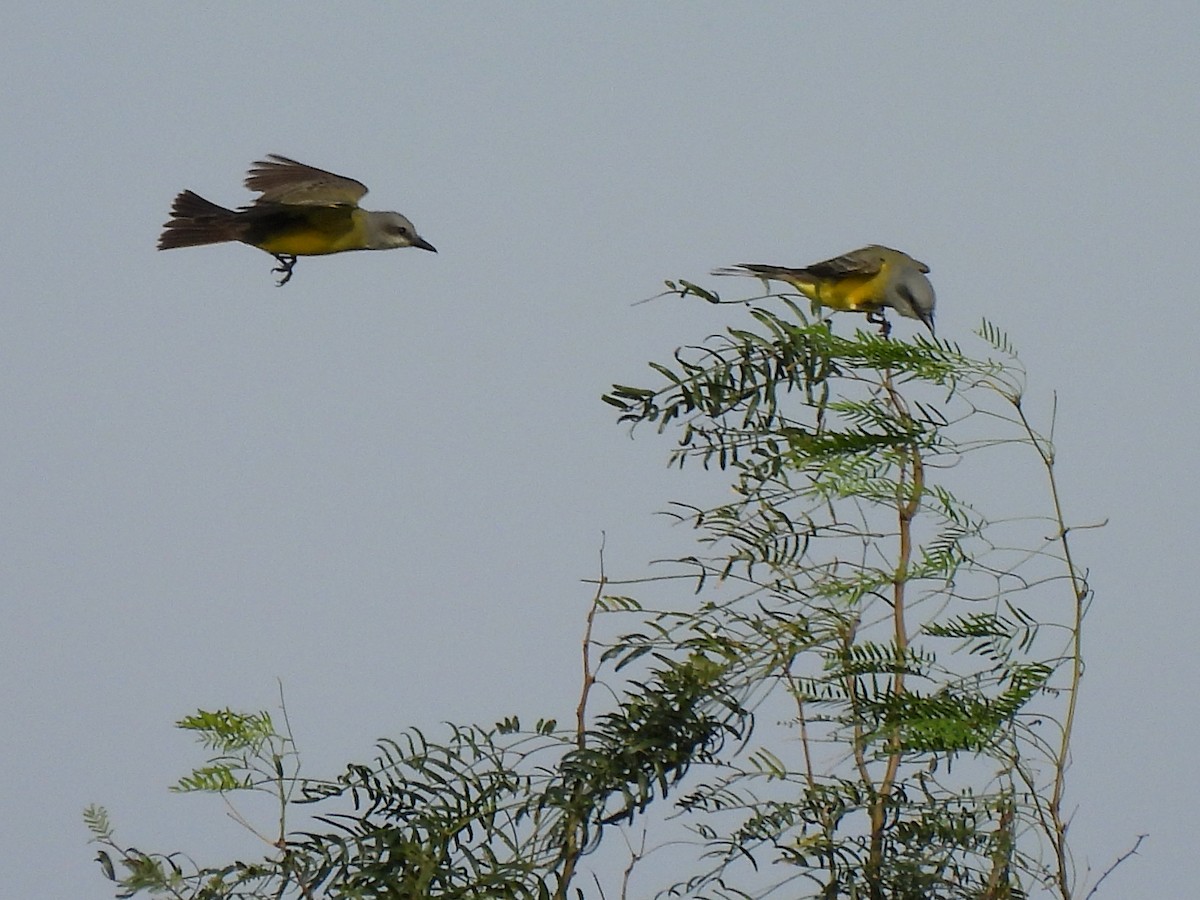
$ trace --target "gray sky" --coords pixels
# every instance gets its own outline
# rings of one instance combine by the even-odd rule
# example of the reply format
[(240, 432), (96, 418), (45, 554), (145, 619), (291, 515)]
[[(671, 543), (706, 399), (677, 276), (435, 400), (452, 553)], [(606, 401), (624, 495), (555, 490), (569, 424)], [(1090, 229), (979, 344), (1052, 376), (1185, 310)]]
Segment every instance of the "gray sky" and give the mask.
[[(805, 264), (874, 241), (904, 248), (933, 266), (940, 335), (979, 351), (969, 333), (985, 314), (1011, 335), (1031, 373), (1030, 408), (1043, 419), (1057, 390), (1060, 475), (1071, 519), (1111, 524), (1077, 536), (1097, 597), (1087, 631), (1088, 668), (1071, 776), (1077, 861), (1101, 870), (1142, 831), (1152, 838), (1106, 885), (1105, 897), (1193, 896), (1198, 608), (1192, 583), (1197, 540), (1195, 277), (1200, 46), (1193, 3), (991, 4), (471, 4), (80, 4), (70, 9), (26, 1), (7, 11), (0, 37), (1, 184), (10, 221), (0, 247), (6, 288), (0, 328), (0, 483), (2, 840), (6, 889), (11, 897), (108, 898), (78, 815), (89, 801), (108, 805), (125, 839), (141, 845), (245, 852), (246, 839), (209, 798), (169, 796), (165, 787), (201, 757), (171, 722), (198, 706), (275, 707), (278, 676), (311, 773), (369, 753), (371, 739), (414, 724), (567, 714), (577, 693), (577, 646), (603, 529), (610, 575), (637, 573), (686, 538), (653, 515), (671, 499), (694, 500), (703, 480), (664, 469), (668, 443), (641, 432), (632, 443), (598, 396), (614, 381), (646, 381), (644, 362), (724, 327), (731, 309), (666, 301), (631, 307), (675, 276), (703, 280), (711, 267), (747, 261)], [(243, 171), (266, 152), (280, 152), (367, 182), (366, 207), (402, 210), (439, 249), (301, 259), (291, 285), (276, 289), (266, 254), (238, 245), (157, 253), (154, 244), (174, 193), (186, 187), (227, 206), (245, 202)], [(1010, 489), (998, 479), (972, 497), (983, 507)]]

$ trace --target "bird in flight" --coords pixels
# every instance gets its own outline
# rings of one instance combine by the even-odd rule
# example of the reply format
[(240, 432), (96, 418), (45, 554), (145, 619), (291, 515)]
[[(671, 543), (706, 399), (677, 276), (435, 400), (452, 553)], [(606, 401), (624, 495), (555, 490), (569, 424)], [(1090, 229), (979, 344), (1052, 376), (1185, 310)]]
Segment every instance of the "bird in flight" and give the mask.
[(882, 317), (882, 309), (890, 307), (902, 316), (919, 320), (934, 334), (935, 292), (927, 276), (930, 267), (903, 252), (879, 245), (871, 245), (799, 269), (759, 264), (740, 264), (734, 267), (715, 270), (713, 275), (745, 275), (785, 282), (815, 303), (833, 310), (866, 312), (869, 321), (886, 325)]
[(279, 287), (290, 281), (298, 256), (320, 255), (355, 250), (381, 250), (412, 246), (436, 253), (436, 248), (418, 234), (411, 221), (399, 213), (364, 210), (357, 205), (368, 190), (361, 182), (307, 165), (272, 153), (267, 159), (254, 163), (244, 182), (248, 189), (259, 194), (252, 204), (233, 210), (217, 205), (186, 189), (176, 197), (158, 244), (159, 250), (237, 241), (262, 249), (274, 256), (280, 265), (272, 271), (280, 275)]

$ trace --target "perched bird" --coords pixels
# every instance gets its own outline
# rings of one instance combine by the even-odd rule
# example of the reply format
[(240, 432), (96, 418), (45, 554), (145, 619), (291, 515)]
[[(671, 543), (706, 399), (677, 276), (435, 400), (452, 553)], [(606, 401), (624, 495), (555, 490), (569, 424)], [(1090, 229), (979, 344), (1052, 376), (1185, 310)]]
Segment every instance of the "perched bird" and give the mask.
[(159, 250), (237, 241), (265, 250), (279, 261), (280, 286), (289, 282), (298, 256), (319, 255), (355, 250), (381, 250), (412, 246), (436, 253), (434, 246), (419, 236), (410, 220), (398, 213), (367, 211), (357, 205), (369, 189), (355, 180), (272, 154), (265, 160), (254, 163), (245, 180), (245, 186), (260, 195), (252, 204), (233, 211), (213, 203), (186, 189), (175, 198), (169, 219), (157, 244)]
[(866, 312), (870, 321), (882, 322), (882, 310), (889, 306), (902, 316), (920, 320), (934, 334), (935, 292), (928, 278), (929, 267), (900, 251), (877, 245), (870, 245), (803, 268), (793, 268), (756, 264), (741, 264), (735, 267), (715, 270), (713, 275), (751, 275), (762, 279), (786, 282), (810, 300), (833, 310)]

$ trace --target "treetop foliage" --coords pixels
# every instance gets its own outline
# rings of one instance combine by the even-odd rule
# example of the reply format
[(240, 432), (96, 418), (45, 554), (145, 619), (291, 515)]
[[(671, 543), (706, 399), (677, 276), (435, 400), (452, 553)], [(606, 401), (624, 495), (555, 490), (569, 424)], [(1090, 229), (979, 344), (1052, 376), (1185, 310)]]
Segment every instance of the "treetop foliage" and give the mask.
[[(176, 786), (184, 791), (264, 791), (278, 801), (278, 820), (258, 861), (208, 865), (119, 845), (103, 809), (86, 813), (105, 871), (124, 897), (143, 892), (178, 898), (505, 898), (626, 897), (998, 898), (1079, 896), (1063, 808), (1068, 753), (1082, 666), (1079, 637), (1091, 590), (1074, 560), (1055, 479), (1053, 442), (1033, 428), (1022, 406), (1025, 376), (1004, 333), (986, 321), (979, 331), (986, 353), (975, 358), (953, 342), (919, 336), (910, 341), (860, 329), (847, 338), (786, 293), (746, 304), (748, 321), (650, 365), (650, 385), (617, 384), (603, 397), (624, 424), (672, 434), (671, 466), (697, 464), (728, 477), (731, 500), (709, 507), (677, 503), (672, 513), (695, 532), (696, 552), (670, 563), (669, 575), (615, 582), (602, 569), (586, 619), (580, 699), (572, 720), (559, 714), (527, 728), (511, 716), (492, 727), (450, 726), (435, 739), (416, 729), (379, 743), (374, 758), (327, 779), (301, 775), (290, 728), (277, 728), (268, 713), (200, 712), (180, 722), (215, 754)], [(1046, 487), (1045, 507), (1023, 518), (991, 520), (963, 486), (987, 498), (1000, 454), (1006, 478), (1016, 478), (1012, 453), (1033, 464), (1020, 478)], [(688, 282), (667, 283), (678, 296), (720, 303), (718, 295)], [(682, 578), (689, 587), (685, 599), (670, 594)]]

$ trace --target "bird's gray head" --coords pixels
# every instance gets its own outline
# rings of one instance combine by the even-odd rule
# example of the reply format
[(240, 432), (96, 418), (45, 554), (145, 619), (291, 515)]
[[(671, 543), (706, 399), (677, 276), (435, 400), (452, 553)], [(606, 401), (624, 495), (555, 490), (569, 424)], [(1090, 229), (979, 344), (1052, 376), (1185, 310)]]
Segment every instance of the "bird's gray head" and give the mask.
[(914, 269), (909, 269), (896, 279), (888, 293), (887, 304), (902, 316), (920, 320), (934, 334), (934, 314), (936, 299), (932, 284), (924, 274)]
[(407, 247), (415, 247), (433, 252), (437, 252), (434, 246), (419, 236), (411, 221), (401, 214), (394, 212), (368, 212), (366, 224), (368, 248), (377, 250)]

